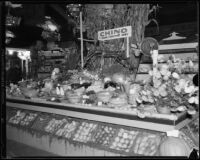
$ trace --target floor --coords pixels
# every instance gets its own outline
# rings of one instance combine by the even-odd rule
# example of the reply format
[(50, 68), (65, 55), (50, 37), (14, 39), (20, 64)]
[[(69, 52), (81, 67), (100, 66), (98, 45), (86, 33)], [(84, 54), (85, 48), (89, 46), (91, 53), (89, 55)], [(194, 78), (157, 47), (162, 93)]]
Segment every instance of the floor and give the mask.
[(7, 150), (7, 158), (22, 157), (50, 157), (57, 156), (57, 157), (59, 156), (45, 151), (34, 148), (27, 145), (25, 145), (21, 143), (16, 142), (11, 140), (7, 140), (6, 146)]

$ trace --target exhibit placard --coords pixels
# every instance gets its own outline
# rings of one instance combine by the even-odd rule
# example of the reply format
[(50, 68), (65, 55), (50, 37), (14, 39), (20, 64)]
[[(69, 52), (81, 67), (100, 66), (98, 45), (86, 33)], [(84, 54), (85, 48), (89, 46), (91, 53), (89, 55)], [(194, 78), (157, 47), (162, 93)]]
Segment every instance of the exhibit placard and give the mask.
[(107, 30), (99, 31), (98, 34), (98, 40), (105, 41), (103, 40), (108, 40), (122, 38), (131, 37), (132, 27), (130, 26), (126, 26), (124, 27), (116, 28)]

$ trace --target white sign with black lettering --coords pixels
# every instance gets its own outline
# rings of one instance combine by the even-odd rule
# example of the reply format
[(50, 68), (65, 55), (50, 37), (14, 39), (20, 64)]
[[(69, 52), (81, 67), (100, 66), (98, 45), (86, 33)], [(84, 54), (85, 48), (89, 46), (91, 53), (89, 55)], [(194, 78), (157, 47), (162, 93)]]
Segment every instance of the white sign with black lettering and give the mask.
[(131, 37), (132, 27), (130, 26), (125, 26), (127, 27), (123, 27), (107, 30), (99, 31), (98, 34), (98, 40), (104, 41), (105, 40), (117, 39), (120, 38)]

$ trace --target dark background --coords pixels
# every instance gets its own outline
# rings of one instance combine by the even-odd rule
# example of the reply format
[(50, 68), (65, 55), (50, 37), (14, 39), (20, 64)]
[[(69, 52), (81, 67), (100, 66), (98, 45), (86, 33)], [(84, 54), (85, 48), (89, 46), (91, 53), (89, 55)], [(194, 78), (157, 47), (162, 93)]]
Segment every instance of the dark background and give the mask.
[[(75, 38), (72, 32), (73, 25), (72, 25), (70, 20), (67, 15), (66, 10), (66, 4), (62, 3), (56, 4), (47, 3), (49, 4), (39, 3), (33, 4), (23, 4), (23, 8), (15, 8), (10, 11), (11, 15), (23, 17), (20, 26), (7, 28), (11, 31), (16, 35), (16, 39), (15, 37), (8, 46), (11, 47), (27, 47), (33, 44), (37, 40), (43, 39), (41, 38), (42, 29), (36, 26), (38, 24), (44, 21), (44, 16), (51, 16), (54, 21), (61, 26), (60, 35), (61, 33), (61, 42), (71, 41)], [(197, 17), (197, 2), (193, 2), (189, 1), (190, 2), (174, 3), (163, 3), (159, 4), (160, 8), (156, 14), (152, 15), (158, 22), (160, 30), (157, 31), (155, 23), (150, 23), (146, 30), (145, 35), (148, 36), (157, 37), (158, 40), (160, 40), (164, 37), (168, 37), (169, 33), (176, 30), (177, 24), (182, 24), (184, 23), (186, 27), (186, 31), (179, 28), (177, 32), (184, 32), (183, 34), (188, 31), (190, 36), (192, 33), (193, 35), (197, 34), (198, 15)], [(165, 28), (165, 26), (170, 26), (167, 30), (161, 28)], [(187, 22), (188, 24), (192, 23), (192, 26), (187, 26)]]

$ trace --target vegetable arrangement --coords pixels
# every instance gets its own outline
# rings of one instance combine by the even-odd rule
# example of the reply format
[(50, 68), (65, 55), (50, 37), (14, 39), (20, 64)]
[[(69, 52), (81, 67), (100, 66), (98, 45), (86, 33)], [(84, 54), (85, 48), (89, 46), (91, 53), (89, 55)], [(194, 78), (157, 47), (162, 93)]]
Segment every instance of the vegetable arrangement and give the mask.
[(51, 133), (53, 133), (59, 129), (67, 120), (66, 119), (58, 120), (54, 118), (50, 121), (49, 121), (48, 125), (44, 128), (46, 132)]
[(123, 150), (121, 151), (129, 152), (130, 150), (130, 149), (134, 143), (135, 140), (137, 135), (138, 135), (139, 132), (137, 131), (130, 131), (122, 129), (120, 129), (118, 133), (110, 147), (110, 148), (118, 150)]
[(98, 125), (98, 127), (96, 131), (94, 132), (96, 132), (92, 138), (91, 137), (91, 142), (97, 143), (97, 144), (105, 146), (109, 146), (113, 137), (114, 137), (117, 131), (117, 129), (115, 128), (103, 125)]
[(74, 134), (73, 140), (86, 143), (87, 142), (91, 139), (92, 133), (96, 128), (97, 126), (97, 124), (90, 123), (86, 122), (82, 122), (80, 126), (78, 128), (75, 135)]
[(34, 121), (38, 115), (37, 113), (27, 113), (24, 119), (20, 121), (20, 125), (23, 126), (29, 126), (30, 124), (30, 123)]
[(137, 137), (135, 144), (133, 148), (134, 153), (148, 156), (152, 156), (155, 155), (158, 149), (160, 142), (161, 139), (159, 135), (147, 133), (143, 132), (144, 133), (140, 133)]
[(51, 118), (49, 115), (45, 114), (40, 114), (35, 121), (31, 127), (32, 129), (40, 131), (44, 131), (45, 126), (48, 124), (51, 119)]
[(12, 124), (19, 124), (22, 119), (26, 116), (26, 113), (22, 111), (18, 110), (16, 114), (15, 116), (14, 114), (14, 116), (10, 118), (8, 122)]
[(74, 132), (80, 124), (78, 121), (71, 120), (67, 120), (66, 124), (62, 127), (59, 129), (58, 130), (55, 134), (55, 135), (60, 136), (62, 136), (66, 138), (71, 138)]
[(174, 138), (163, 136), (159, 132), (152, 133), (135, 129), (128, 129), (121, 127), (107, 124), (103, 124), (82, 120), (78, 120), (74, 118), (65, 117), (57, 115), (51, 116), (47, 114), (43, 114), (35, 112), (30, 112), (22, 110), (17, 110), (13, 116), (9, 119), (9, 123), (16, 125), (21, 124), (19, 125), (24, 126), (31, 125), (30, 129), (36, 130), (49, 133), (50, 135), (54, 135), (73, 140), (74, 141), (87, 143), (91, 145), (100, 146), (104, 148), (119, 151), (125, 153), (138, 155), (151, 156), (161, 155), (162, 156), (188, 156), (192, 148), (198, 149), (198, 147), (194, 144), (193, 139), (183, 132), (180, 132), (180, 136), (178, 138)]

